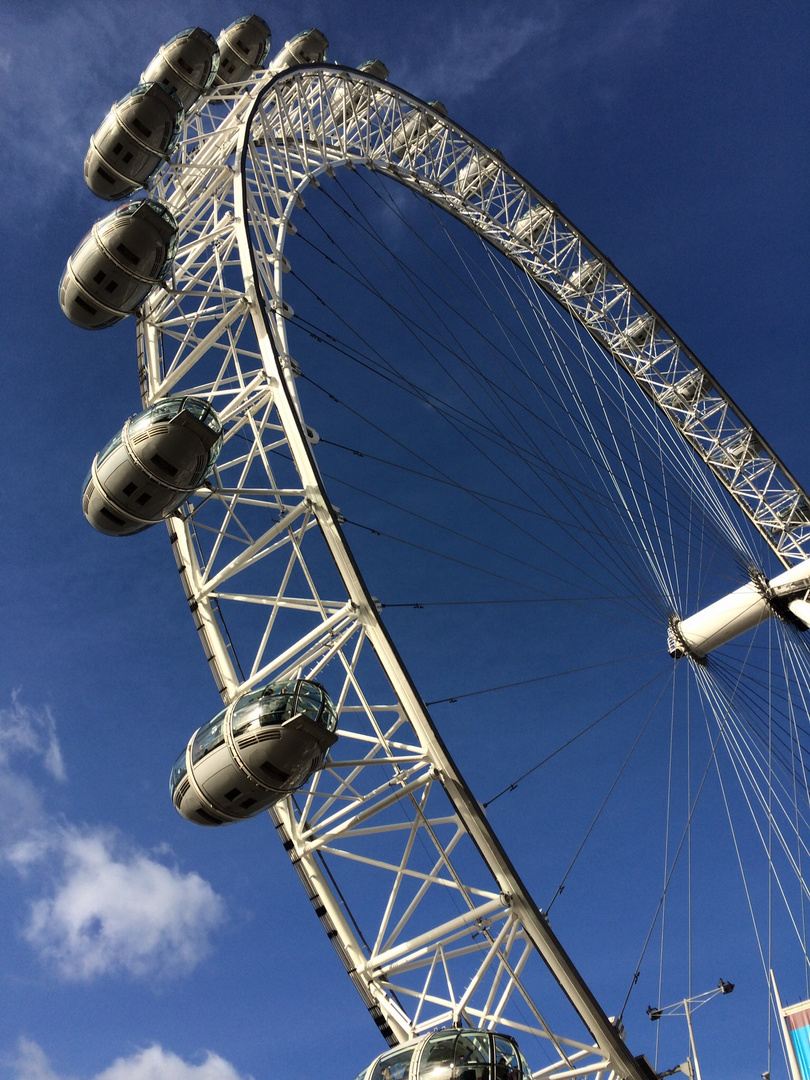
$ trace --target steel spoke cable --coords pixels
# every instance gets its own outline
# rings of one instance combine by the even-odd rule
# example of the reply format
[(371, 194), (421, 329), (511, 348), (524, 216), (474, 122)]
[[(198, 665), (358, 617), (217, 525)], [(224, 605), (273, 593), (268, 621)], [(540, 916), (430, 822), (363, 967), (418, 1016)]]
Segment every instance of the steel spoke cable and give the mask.
[[(478, 572), (483, 575), (537, 592), (544, 591), (520, 579), (511, 578), (486, 567), (480, 567), (454, 556), (428, 548), (423, 545), (348, 519), (344, 519), (346, 524), (350, 525), (386, 539), (391, 540), (415, 550), (430, 554), (455, 564)], [(619, 621), (630, 626), (638, 627), (640, 624), (634, 622), (628, 618), (618, 614), (611, 614), (610, 618), (614, 621)], [(577, 600), (569, 601), (576, 605)]]
[[(676, 441), (672, 431), (667, 431), (667, 450), (674, 464), (684, 466), (686, 482), (681, 491), (690, 493), (688, 498), (681, 497), (686, 513), (694, 504), (691, 494), (696, 482), (702, 494), (707, 493), (706, 506), (721, 510), (720, 521), (726, 523), (730, 520), (727, 511), (720, 502), (716, 494), (708, 495), (711, 490), (707, 471), (688, 449)], [(642, 400), (631, 399), (633, 408), (632, 416), (628, 415), (628, 424), (635, 437), (639, 431), (650, 427), (653, 421), (649, 407), (642, 408)], [(601, 358), (605, 354), (588, 339), (583, 339), (579, 325), (570, 320), (574, 325), (581, 344), (587, 375), (597, 383), (591, 359), (595, 355)], [(623, 395), (627, 376), (614, 363), (605, 369), (599, 364), (599, 371), (621, 386)], [(516, 289), (523, 291), (526, 296), (532, 290), (538, 300), (542, 297), (539, 287), (525, 277), (515, 282)], [(578, 395), (577, 385), (568, 373), (568, 354), (565, 361), (561, 361), (561, 369), (568, 382), (572, 395)], [(731, 536), (732, 548), (735, 552), (744, 549), (737, 534), (732, 532)], [(661, 431), (660, 426), (651, 442), (661, 442)], [(618, 456), (618, 460), (623, 461), (626, 447), (622, 443), (622, 452)], [(674, 504), (671, 497), (667, 503), (671, 510)], [(582, 403), (580, 407), (587, 412), (587, 407)], [(552, 312), (561, 319), (562, 313)], [(492, 252), (487, 252), (492, 262)], [(502, 268), (498, 265), (497, 269), (499, 273)], [(645, 472), (642, 465), (640, 472)], [(724, 531), (728, 534), (727, 526)]]
[[(621, 398), (626, 401), (624, 394), (624, 390), (623, 385), (620, 391)], [(639, 468), (639, 474), (645, 476), (646, 476), (645, 470), (643, 468)], [(576, 388), (571, 385), (571, 389), (572, 393), (576, 395)], [(645, 477), (644, 483), (648, 488), (648, 483)], [(581, 404), (581, 408), (584, 414), (585, 412), (584, 406), (582, 406)], [(602, 445), (597, 440), (596, 441), (597, 445)], [(664, 590), (664, 595), (666, 595), (667, 590)], [(633, 437), (635, 441), (635, 433), (633, 433)], [(670, 602), (670, 606), (672, 610), (672, 602)], [(606, 417), (607, 415), (607, 409), (605, 409)], [(636, 455), (639, 459), (640, 462), (640, 456)], [(636, 507), (638, 507), (637, 500), (636, 502)], [(669, 590), (670, 594), (672, 593), (672, 590)], [(619, 456), (620, 461), (622, 456)], [(490, 260), (491, 258), (491, 252), (490, 254)], [(631, 488), (632, 491), (632, 485)]]
[[(325, 473), (323, 475), (331, 481), (355, 491), (359, 491), (378, 502), (400, 511), (417, 521), (423, 522), (493, 553), (503, 558), (517, 563), (569, 586), (573, 589), (577, 588), (577, 582), (553, 573), (549, 568), (528, 561), (485, 542), (470, 533), (464, 533), (444, 523), (412, 510), (372, 492), (365, 488), (360, 488), (336, 476)], [(609, 592), (603, 592), (600, 596), (589, 599), (620, 600), (639, 604), (639, 612), (643, 611), (641, 604), (650, 597), (636, 590), (635, 593), (619, 597)], [(403, 537), (381, 532), (366, 523), (365, 527), (376, 533), (405, 543), (409, 542)], [(580, 599), (572, 595), (566, 599), (573, 604), (581, 604)], [(478, 493), (474, 493), (477, 498), (487, 498)], [(653, 616), (653, 620), (655, 625), (659, 625), (659, 621)], [(467, 494), (474, 494), (467, 489), (462, 488)], [(441, 555), (439, 551), (433, 550), (432, 554)], [(359, 522), (350, 522), (356, 526)]]
[(721, 736), (719, 729), (712, 743), (709, 758), (699, 784), (693, 800), (688, 808), (688, 815), (664, 883), (662, 891), (647, 934), (641, 949), (639, 957), (634, 969), (634, 973), (618, 1015), (621, 1020), (633, 990), (638, 981), (643, 961), (662, 908), (683, 848), (691, 829), (693, 819), (713, 763)]
[[(786, 894), (781, 875), (775, 863), (771, 843), (774, 835), (788, 860), (791, 870), (796, 873), (797, 867), (782, 831), (778, 826), (768, 806), (769, 795), (766, 778), (763, 784), (758, 783), (748, 765), (748, 759), (733, 738), (726, 744), (727, 735), (735, 734), (729, 725), (723, 727), (724, 739), (734, 773), (747, 806), (770, 870), (770, 880), (775, 881), (783, 901), (786, 913), (806, 957), (806, 946)], [(763, 828), (754, 805), (759, 805), (765, 816), (767, 828)], [(810, 891), (797, 875), (805, 896), (810, 896)], [(770, 928), (771, 916), (769, 898), (768, 924)]]
[[(543, 548), (548, 550), (553, 554), (559, 557), (559, 552), (545, 542), (534, 532), (526, 529), (507, 517), (501, 511), (501, 516), (502, 520), (506, 521), (521, 533), (528, 537), (533, 543)], [(585, 570), (581, 565), (568, 558), (563, 558), (562, 561), (569, 564), (576, 570), (578, 575), (585, 577), (597, 584), (604, 584), (604, 579), (595, 577), (590, 572)], [(620, 584), (623, 584), (626, 588), (636, 583), (629, 568), (624, 573), (623, 577), (618, 579)], [(604, 565), (603, 569), (610, 572), (610, 576), (616, 577), (619, 569), (624, 569), (614, 560), (612, 564)], [(388, 432), (381, 432), (396, 443), (400, 442)], [(479, 501), (484, 501), (481, 497), (472, 492), (473, 497)], [(654, 619), (658, 614), (653, 604), (653, 615)], [(367, 419), (367, 422), (374, 427), (378, 427), (373, 422)], [(463, 489), (469, 492), (472, 489)], [(346, 482), (341, 480), (339, 482), (344, 483)], [(570, 527), (565, 526), (567, 530)]]
[[(711, 699), (717, 703), (716, 715), (723, 716), (722, 730), (725, 747), (734, 765), (741, 788), (752, 793), (769, 824), (769, 834), (777, 837), (785, 855), (795, 870), (796, 864), (786, 840), (781, 826), (777, 823), (773, 810), (773, 801), (775, 797), (783, 819), (790, 824), (791, 818), (776, 790), (777, 783), (789, 801), (790, 793), (787, 784), (773, 773), (771, 765), (771, 748), (767, 740), (757, 749), (749, 739), (750, 727), (741, 725), (727, 697), (727, 690), (719, 694), (711, 693)], [(760, 837), (771, 865), (773, 861), (772, 852), (760, 830)], [(713, 680), (710, 672), (701, 672), (703, 680), (711, 692)], [(757, 820), (750, 798), (746, 795), (752, 819)], [(783, 761), (787, 777), (790, 773), (788, 762)], [(807, 845), (798, 837), (799, 844), (807, 851)], [(748, 780), (747, 787), (743, 782), (743, 775)]]
[(612, 715), (646, 689), (670, 670), (669, 665), (667, 668), (657, 672), (646, 682), (633, 690), (623, 699), (615, 704), (536, 764), (519, 776), (482, 805), (486, 809), (504, 795), (515, 790), (520, 783), (550, 761), (560, 753), (590, 731), (608, 717)]
[(669, 672), (669, 680), (662, 688), (656, 700), (651, 707), (604, 797), (584, 835), (551, 900), (545, 910), (547, 915), (555, 901), (563, 893), (567, 881), (595, 828), (606, 808), (617, 786), (651, 721), (666, 690), (672, 679), (672, 669), (670, 665), (667, 670), (660, 672), (655, 678)]
[(493, 687), (460, 693), (453, 696), (426, 702), (427, 706), (431, 707), (438, 704), (455, 703), (461, 700), (490, 693), (501, 690), (508, 689), (581, 673), (605, 667), (611, 667), (626, 662), (657, 655), (657, 651), (620, 657), (564, 671), (549, 673)]
[[(535, 311), (551, 312), (559, 319), (566, 319), (569, 327), (573, 327), (581, 342), (582, 329), (579, 323), (571, 317), (564, 314), (557, 304), (540, 304), (545, 295), (534, 280), (523, 272), (496, 258), (491, 246), (479, 237), (479, 246), (483, 249), (497, 277), (502, 281), (508, 270), (511, 274), (511, 288), (503, 287), (503, 294), (513, 299), (515, 290), (522, 293), (528, 302), (530, 291), (534, 299), (532, 305)], [(660, 413), (647, 407), (642, 409), (639, 402), (634, 402), (636, 424), (652, 425), (657, 432), (659, 442), (662, 430)], [(599, 367), (602, 372), (612, 378), (614, 384), (620, 388), (619, 393), (624, 396), (630, 383), (626, 375), (611, 358), (606, 368)], [(681, 440), (673, 439), (673, 431), (667, 427), (667, 434), (676, 451), (694, 468), (698, 462)], [(588, 350), (591, 357), (595, 354), (604, 357), (604, 351), (588, 338)], [(449, 238), (447, 226), (440, 214), (432, 207), (433, 214)], [(546, 324), (556, 334), (551, 325), (546, 315)], [(476, 284), (480, 285), (476, 276)], [(709, 488), (713, 494), (715, 489)]]
[[(790, 715), (787, 706), (788, 698), (785, 694), (785, 704), (777, 711), (772, 701), (768, 702), (756, 684), (750, 680), (743, 683), (740, 678), (739, 667), (721, 661), (719, 657), (714, 656), (712, 665), (711, 676), (718, 690), (722, 686), (730, 707), (734, 707), (735, 711), (750, 727), (753, 733), (761, 742), (767, 738), (767, 731), (775, 726), (786, 736), (783, 740), (780, 736), (780, 743), (789, 749), (792, 744), (790, 736)], [(764, 734), (759, 728), (757, 717), (762, 717), (761, 725), (766, 729)], [(789, 771), (788, 763), (789, 757), (780, 758)], [(746, 705), (744, 712), (740, 705)], [(785, 722), (779, 723), (780, 718)]]
[[(482, 245), (486, 247), (488, 256), (491, 259), (493, 256), (493, 252), (489, 249), (487, 245)], [(436, 218), (440, 217), (436, 211), (435, 208), (431, 207), (431, 210)], [(397, 212), (400, 213), (401, 218), (407, 225), (407, 219), (403, 217), (397, 207)], [(446, 232), (447, 230), (447, 226), (443, 223), (445, 222), (441, 222), (442, 227), (445, 231)], [(431, 248), (427, 245), (425, 245), (426, 249), (430, 252), (432, 253), (432, 248)], [(415, 233), (415, 234), (420, 241), (424, 244), (420, 235)], [(376, 194), (376, 189), (372, 188), (375, 192)], [(368, 183), (368, 181), (365, 182)], [(614, 367), (615, 369), (615, 364)]]
[[(684, 475), (691, 479), (686, 486), (691, 486), (691, 480), (698, 478), (708, 505), (715, 507), (724, 523), (732, 546), (741, 549), (741, 538), (738, 531), (733, 528), (727, 505), (722, 502), (720, 492), (716, 484), (713, 486), (705, 467), (669, 427), (662, 429), (659, 425), (656, 429), (659, 442), (665, 430), (668, 452), (674, 460), (679, 461), (685, 471)], [(510, 283), (515, 291), (521, 293), (530, 304), (533, 297), (535, 310), (541, 309), (544, 294), (536, 282), (524, 274), (511, 270)], [(658, 411), (643, 406), (644, 396), (640, 394), (638, 401), (634, 403), (634, 428), (649, 427), (658, 423)], [(627, 382), (626, 374), (611, 360), (607, 367), (600, 366), (600, 371), (614, 380)], [(488, 245), (482, 241), (481, 245), (498, 274), (506, 274), (507, 266), (496, 260)], [(604, 356), (604, 351), (588, 338), (588, 350), (591, 355)], [(558, 319), (566, 318), (563, 312), (555, 306), (550, 306), (551, 313)], [(568, 324), (577, 322), (568, 316)], [(578, 323), (576, 323), (577, 333), (581, 334)], [(741, 550), (747, 550), (749, 545), (743, 545)], [(575, 354), (571, 352), (571, 359), (575, 361)]]

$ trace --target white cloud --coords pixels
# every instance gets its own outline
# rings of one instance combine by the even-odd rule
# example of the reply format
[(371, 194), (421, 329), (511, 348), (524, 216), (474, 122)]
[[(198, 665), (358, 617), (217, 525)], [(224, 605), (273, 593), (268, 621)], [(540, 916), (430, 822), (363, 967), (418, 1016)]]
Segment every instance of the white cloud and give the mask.
[(239, 1075), (232, 1065), (217, 1054), (208, 1052), (204, 1060), (198, 1065), (189, 1064), (173, 1053), (165, 1051), (157, 1044), (128, 1058), (119, 1058), (110, 1067), (99, 1074), (96, 1080), (239, 1080)]
[(68, 828), (18, 844), (13, 854), (17, 866), (30, 866), (46, 857), (58, 866), (51, 896), (33, 901), (24, 933), (27, 940), (66, 980), (80, 981), (111, 974), (175, 977), (191, 971), (209, 951), (209, 934), (224, 918), (224, 902), (197, 873), (183, 873), (140, 850), (122, 850), (122, 843), (111, 831)]
[[(224, 903), (211, 886), (196, 873), (184, 873), (168, 864), (166, 846), (150, 853), (127, 846), (117, 832), (101, 828), (81, 828), (62, 822), (43, 808), (39, 787), (20, 767), (21, 760), (36, 760), (53, 779), (64, 780), (65, 770), (52, 713), (48, 708), (33, 709), (22, 704), (15, 693), (10, 708), (0, 709), (0, 784), (4, 793), (0, 806), (0, 857), (25, 879), (48, 892), (30, 903), (23, 933), (28, 942), (59, 976), (77, 982), (112, 974), (175, 977), (191, 971), (210, 950), (210, 933), (223, 920)], [(39, 1069), (34, 1050), (30, 1069)]]
[[(220, 1056), (209, 1051), (199, 1064), (192, 1064), (158, 1045), (153, 1045), (126, 1058), (120, 1057), (110, 1066), (97, 1075), (93, 1080), (241, 1080), (240, 1075), (232, 1065)], [(13, 1080), (68, 1080), (59, 1076), (51, 1067), (46, 1055), (40, 1046), (31, 1040), (20, 1038), (18, 1056), (14, 1064)]]
[(14, 1080), (60, 1080), (50, 1067), (47, 1057), (40, 1046), (31, 1040), (22, 1037), (19, 1041), (17, 1059), (14, 1063)]

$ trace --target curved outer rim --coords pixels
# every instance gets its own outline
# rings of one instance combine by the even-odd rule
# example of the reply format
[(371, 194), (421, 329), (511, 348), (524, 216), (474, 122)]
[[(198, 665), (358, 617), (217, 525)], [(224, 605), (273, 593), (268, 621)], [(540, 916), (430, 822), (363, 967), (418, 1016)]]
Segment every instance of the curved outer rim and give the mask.
[[(645, 1079), (644, 1073), (582, 978), (522, 882), (446, 748), (377, 611), (375, 603), (360, 572), (325, 489), (308, 440), (290, 369), (280, 356), (265, 304), (253, 303), (252, 314), (264, 361), (282, 391), (276, 402), (296, 468), (300, 474), (319, 525), (356, 612), (406, 714), (425, 745), (430, 748), (433, 765), (452, 804), (491, 871), (508, 906), (517, 912), (536, 948), (587, 1027), (597, 1044), (622, 1077)], [(245, 198), (245, 166), (251, 122), (265, 97), (277, 82), (272, 79), (259, 93), (242, 123), (237, 154), (239, 163), (235, 187), (239, 245), (247, 293), (254, 292), (258, 276), (255, 253), (249, 235)], [(329, 899), (335, 920), (341, 914), (314, 855), (296, 851), (299, 862), (325, 905)], [(393, 1005), (382, 985), (369, 989), (390, 1015)], [(285, 812), (271, 807), (271, 816), (285, 832)], [(353, 932), (350, 941), (358, 948)]]
[[(251, 120), (267, 94), (288, 82), (342, 75), (400, 99), (407, 107), (421, 110), (441, 129), (466, 143), (472, 154), (498, 163), (499, 174), (522, 189), (533, 206), (547, 207), (552, 216), (627, 293), (627, 298), (650, 315), (688, 361), (687, 369), (708, 379), (708, 389), (735, 418), (736, 432), (756, 439), (757, 453), (763, 453), (798, 507), (807, 495), (716, 382), (659, 315), (600, 252), (549, 202), (479, 141), (405, 91), (351, 68), (334, 65), (299, 65), (245, 84), (242, 100), (235, 100), (230, 131), (214, 133), (210, 153), (233, 147), (233, 129), (239, 127), (238, 162), (235, 186), (237, 229), (246, 295), (234, 300), (231, 319), (249, 309), (288, 442), (303, 481), (307, 504), (317, 519), (350, 596), (351, 613), (368, 636), (410, 721), (430, 751), (434, 770), (504, 894), (502, 900), (515, 910), (532, 940), (593, 1035), (608, 1067), (619, 1076), (648, 1080), (649, 1073), (637, 1063), (575, 969), (522, 884), (448, 754), (390, 640), (344, 539), (338, 518), (326, 494), (312, 454), (294, 386), (294, 372), (288, 354), (276, 343), (285, 341), (281, 287), (283, 240), (296, 193), (333, 165), (363, 163), (412, 188), (464, 222), (523, 269), (618, 359), (617, 354), (568, 298), (529, 268), (533, 240), (524, 243), (502, 223), (500, 239), (486, 232), (475, 219), (468, 202), (437, 183), (431, 188), (415, 171), (386, 160), (347, 154), (305, 171), (281, 223), (276, 261), (275, 292), (268, 306), (256, 293), (257, 267), (245, 214), (245, 165)], [(333, 897), (313, 853), (295, 845), (290, 807), (284, 803), (270, 811), (313, 904), (324, 909), (339, 938), (347, 968), (363, 957), (359, 944)], [(203, 641), (221, 692), (231, 694), (237, 682), (209, 601), (194, 602), (193, 611)], [(375, 1007), (384, 1014), (383, 1032), (387, 1027), (396, 1043), (410, 1040), (414, 1029), (384, 985), (367, 975), (352, 978), (372, 1012)], [(796, 560), (796, 543), (787, 555), (707, 455), (698, 454), (730, 493), (786, 566)], [(179, 564), (193, 560), (187, 527), (177, 519), (168, 525)], [(142, 376), (149, 372), (150, 329), (139, 322)], [(641, 387), (664, 414), (673, 419), (646, 383), (639, 379)], [(347, 607), (328, 617), (333, 626), (350, 615)], [(800, 518), (798, 544), (810, 534), (810, 526)], [(627, 320), (619, 345), (632, 343)], [(697, 450), (697, 442), (681, 431), (688, 445)], [(166, 392), (159, 382), (155, 398)], [(275, 328), (267, 307), (275, 311)], [(619, 364), (634, 375), (626, 361)]]
[[(557, 222), (625, 289), (632, 300), (653, 318), (656, 330), (663, 331), (692, 369), (701, 374), (722, 405), (736, 420), (736, 433), (753, 439), (756, 460), (763, 457), (782, 478), (783, 492), (786, 485), (795, 497), (795, 506), (808, 512), (790, 529), (780, 528), (776, 514), (769, 515), (770, 520), (761, 520), (745, 497), (737, 475), (732, 483), (722, 470), (728, 463), (719, 464), (710, 454), (719, 447), (701, 453), (704, 439), (690, 438), (683, 426), (675, 425), (685, 442), (738, 504), (785, 568), (810, 556), (810, 496), (716, 379), (645, 297), (559, 208), (493, 151), (466, 130), (413, 95), (389, 82), (372, 77), (346, 65), (298, 65), (276, 75), (261, 87), (251, 111), (252, 117), (259, 102), (272, 88), (305, 74), (313, 79), (322, 74), (347, 73), (355, 80), (394, 94), (405, 102), (429, 115), (436, 126), (466, 142), (479, 156), (496, 162), (500, 173), (522, 188), (533, 202), (548, 208)], [(650, 382), (637, 378), (626, 362), (619, 358), (619, 345), (627, 346), (627, 340), (611, 343), (583, 314), (561, 288), (553, 288), (549, 279), (532, 273), (527, 259), (518, 255), (477, 226), (467, 200), (459, 198), (450, 203), (439, 197), (453, 192), (447, 189), (431, 191), (419, 186), (407, 169), (397, 169), (383, 158), (377, 157), (364, 162), (390, 178), (413, 188), (454, 216), (518, 265), (550, 296), (576, 319), (594, 340), (609, 353), (672, 423), (675, 410), (668, 411), (652, 390)], [(768, 509), (767, 500), (763, 497), (762, 508)], [(442, 186), (432, 179), (434, 190)], [(523, 250), (530, 250), (531, 239)]]

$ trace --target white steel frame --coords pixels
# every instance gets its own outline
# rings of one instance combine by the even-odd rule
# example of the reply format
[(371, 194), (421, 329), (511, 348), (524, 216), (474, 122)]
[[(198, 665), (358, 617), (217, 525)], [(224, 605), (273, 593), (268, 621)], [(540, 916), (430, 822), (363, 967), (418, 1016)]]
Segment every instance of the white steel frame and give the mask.
[[(152, 194), (168, 203), (180, 224), (180, 246), (169, 283), (152, 294), (137, 317), (142, 401), (149, 406), (169, 394), (190, 393), (209, 399), (225, 424), (224, 450), (210, 483), (169, 520), (169, 531), (183, 587), (218, 690), (226, 702), (273, 678), (296, 676), (323, 680), (337, 704), (340, 738), (324, 768), (299, 795), (271, 811), (277, 829), (321, 922), (384, 1036), (393, 1046), (439, 1025), (462, 1022), (536, 1034), (550, 1043), (552, 1062), (536, 1076), (649, 1078), (596, 1001), (521, 882), (445, 748), (383, 625), (350, 551), (312, 454), (317, 437), (305, 424), (296, 389), (297, 363), (288, 350), (284, 294), (285, 242), (308, 190), (339, 167), (376, 170), (412, 189), (459, 219), (517, 264), (571, 313), (638, 383), (741, 506), (786, 566), (810, 555), (810, 507), (803, 491), (703, 367), (638, 293), (559, 211), (476, 139), (412, 95), (348, 68), (320, 65), (260, 73), (243, 84), (218, 90), (187, 117), (177, 153), (153, 184)], [(335, 880), (338, 865), (358, 886), (348, 898)]]

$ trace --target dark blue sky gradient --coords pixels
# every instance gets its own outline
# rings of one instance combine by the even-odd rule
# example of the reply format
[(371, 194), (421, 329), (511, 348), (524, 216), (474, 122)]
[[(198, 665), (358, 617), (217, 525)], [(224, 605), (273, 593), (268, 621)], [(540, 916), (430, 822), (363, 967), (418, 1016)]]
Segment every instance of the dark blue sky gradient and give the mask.
[[(326, 941), (265, 818), (219, 833), (191, 829), (174, 814), (166, 790), (169, 767), (192, 730), (218, 710), (218, 700), (185, 606), (163, 528), (121, 544), (93, 534), (81, 515), (79, 492), (93, 455), (139, 406), (133, 320), (97, 334), (83, 333), (62, 317), (55, 294), (67, 257), (105, 207), (84, 186), (81, 167), (89, 137), (113, 101), (129, 91), (162, 41), (189, 24), (216, 32), (243, 10), (214, 2), (9, 2), (0, 16), (0, 109), (4, 155), (2, 232), (5, 405), (1, 432), (4, 632), (0, 654), (0, 780), (11, 794), (1, 812), (0, 1065), (10, 1080), (89, 1079), (154, 1043), (193, 1066), (215, 1052), (241, 1077), (351, 1079), (383, 1045)], [(257, 7), (273, 28), (274, 51), (302, 27), (317, 25), (330, 39), (329, 59), (344, 64), (379, 55), (399, 86), (446, 104), (452, 118), (494, 147), (593, 240), (677, 330), (804, 484), (810, 484), (807, 426), (806, 253), (808, 234), (808, 7), (797, 1), (632, 0), (376, 4), (338, 1)], [(201, 898), (200, 937), (209, 950), (197, 966), (173, 962), (170, 948), (146, 958), (143, 970), (115, 968), (79, 979), (31, 941), (32, 904), (54, 895), (81, 861), (80, 838), (133, 867), (141, 856), (169, 869)], [(642, 777), (609, 819), (569, 910), (561, 900), (555, 928), (611, 1012), (632, 976), (645, 915), (626, 938), (621, 929), (622, 904), (633, 916), (634, 878), (660, 872), (633, 862), (634, 837), (647, 829)], [(597, 737), (558, 773), (540, 773), (493, 807), (490, 819), (544, 906), (591, 814), (577, 794), (605, 789), (602, 761), (611, 751), (609, 734)], [(437, 708), (434, 716), (481, 800), (551, 749), (525, 719), (525, 697), (503, 698), (484, 716)], [(739, 983), (734, 997), (707, 1007), (733, 1016), (733, 1038), (724, 1044), (721, 1023), (700, 1048), (704, 1075), (720, 1080), (759, 1075), (767, 1065), (767, 1021), (745, 981), (761, 977), (754, 964), (735, 972), (736, 950), (728, 945), (694, 976), (699, 991), (723, 976)], [(421, 692), (430, 701), (480, 686), (479, 666), (461, 647), (452, 673), (430, 669), (430, 634), (448, 634), (443, 614), (390, 613), (389, 626), (425, 682)], [(546, 811), (573, 794), (564, 846), (538, 867)], [(529, 615), (512, 610), (492, 616), (494, 637), (504, 643), (538, 633)], [(581, 713), (619, 696), (620, 676), (583, 678)], [(791, 1000), (802, 995), (802, 974), (780, 947), (780, 972)], [(49, 715), (64, 758), (64, 780), (44, 767), (50, 734)], [(710, 876), (700, 899), (721, 900), (729, 879)], [(525, 661), (504, 655), (504, 682), (525, 677)], [(637, 1022), (628, 1039), (636, 1052), (650, 1051), (649, 1031)], [(22, 858), (21, 841), (53, 852), (48, 859)], [(608, 884), (614, 896), (608, 926), (597, 918)], [(656, 996), (652, 982), (638, 989), (637, 1012)], [(231, 1080), (210, 1063), (198, 1080)], [(651, 746), (645, 760), (656, 777), (662, 767)], [(209, 882), (220, 907), (192, 883)], [(742, 905), (730, 910), (746, 935)], [(164, 1075), (186, 1076), (176, 1060)], [(557, 655), (558, 671), (577, 660)]]

